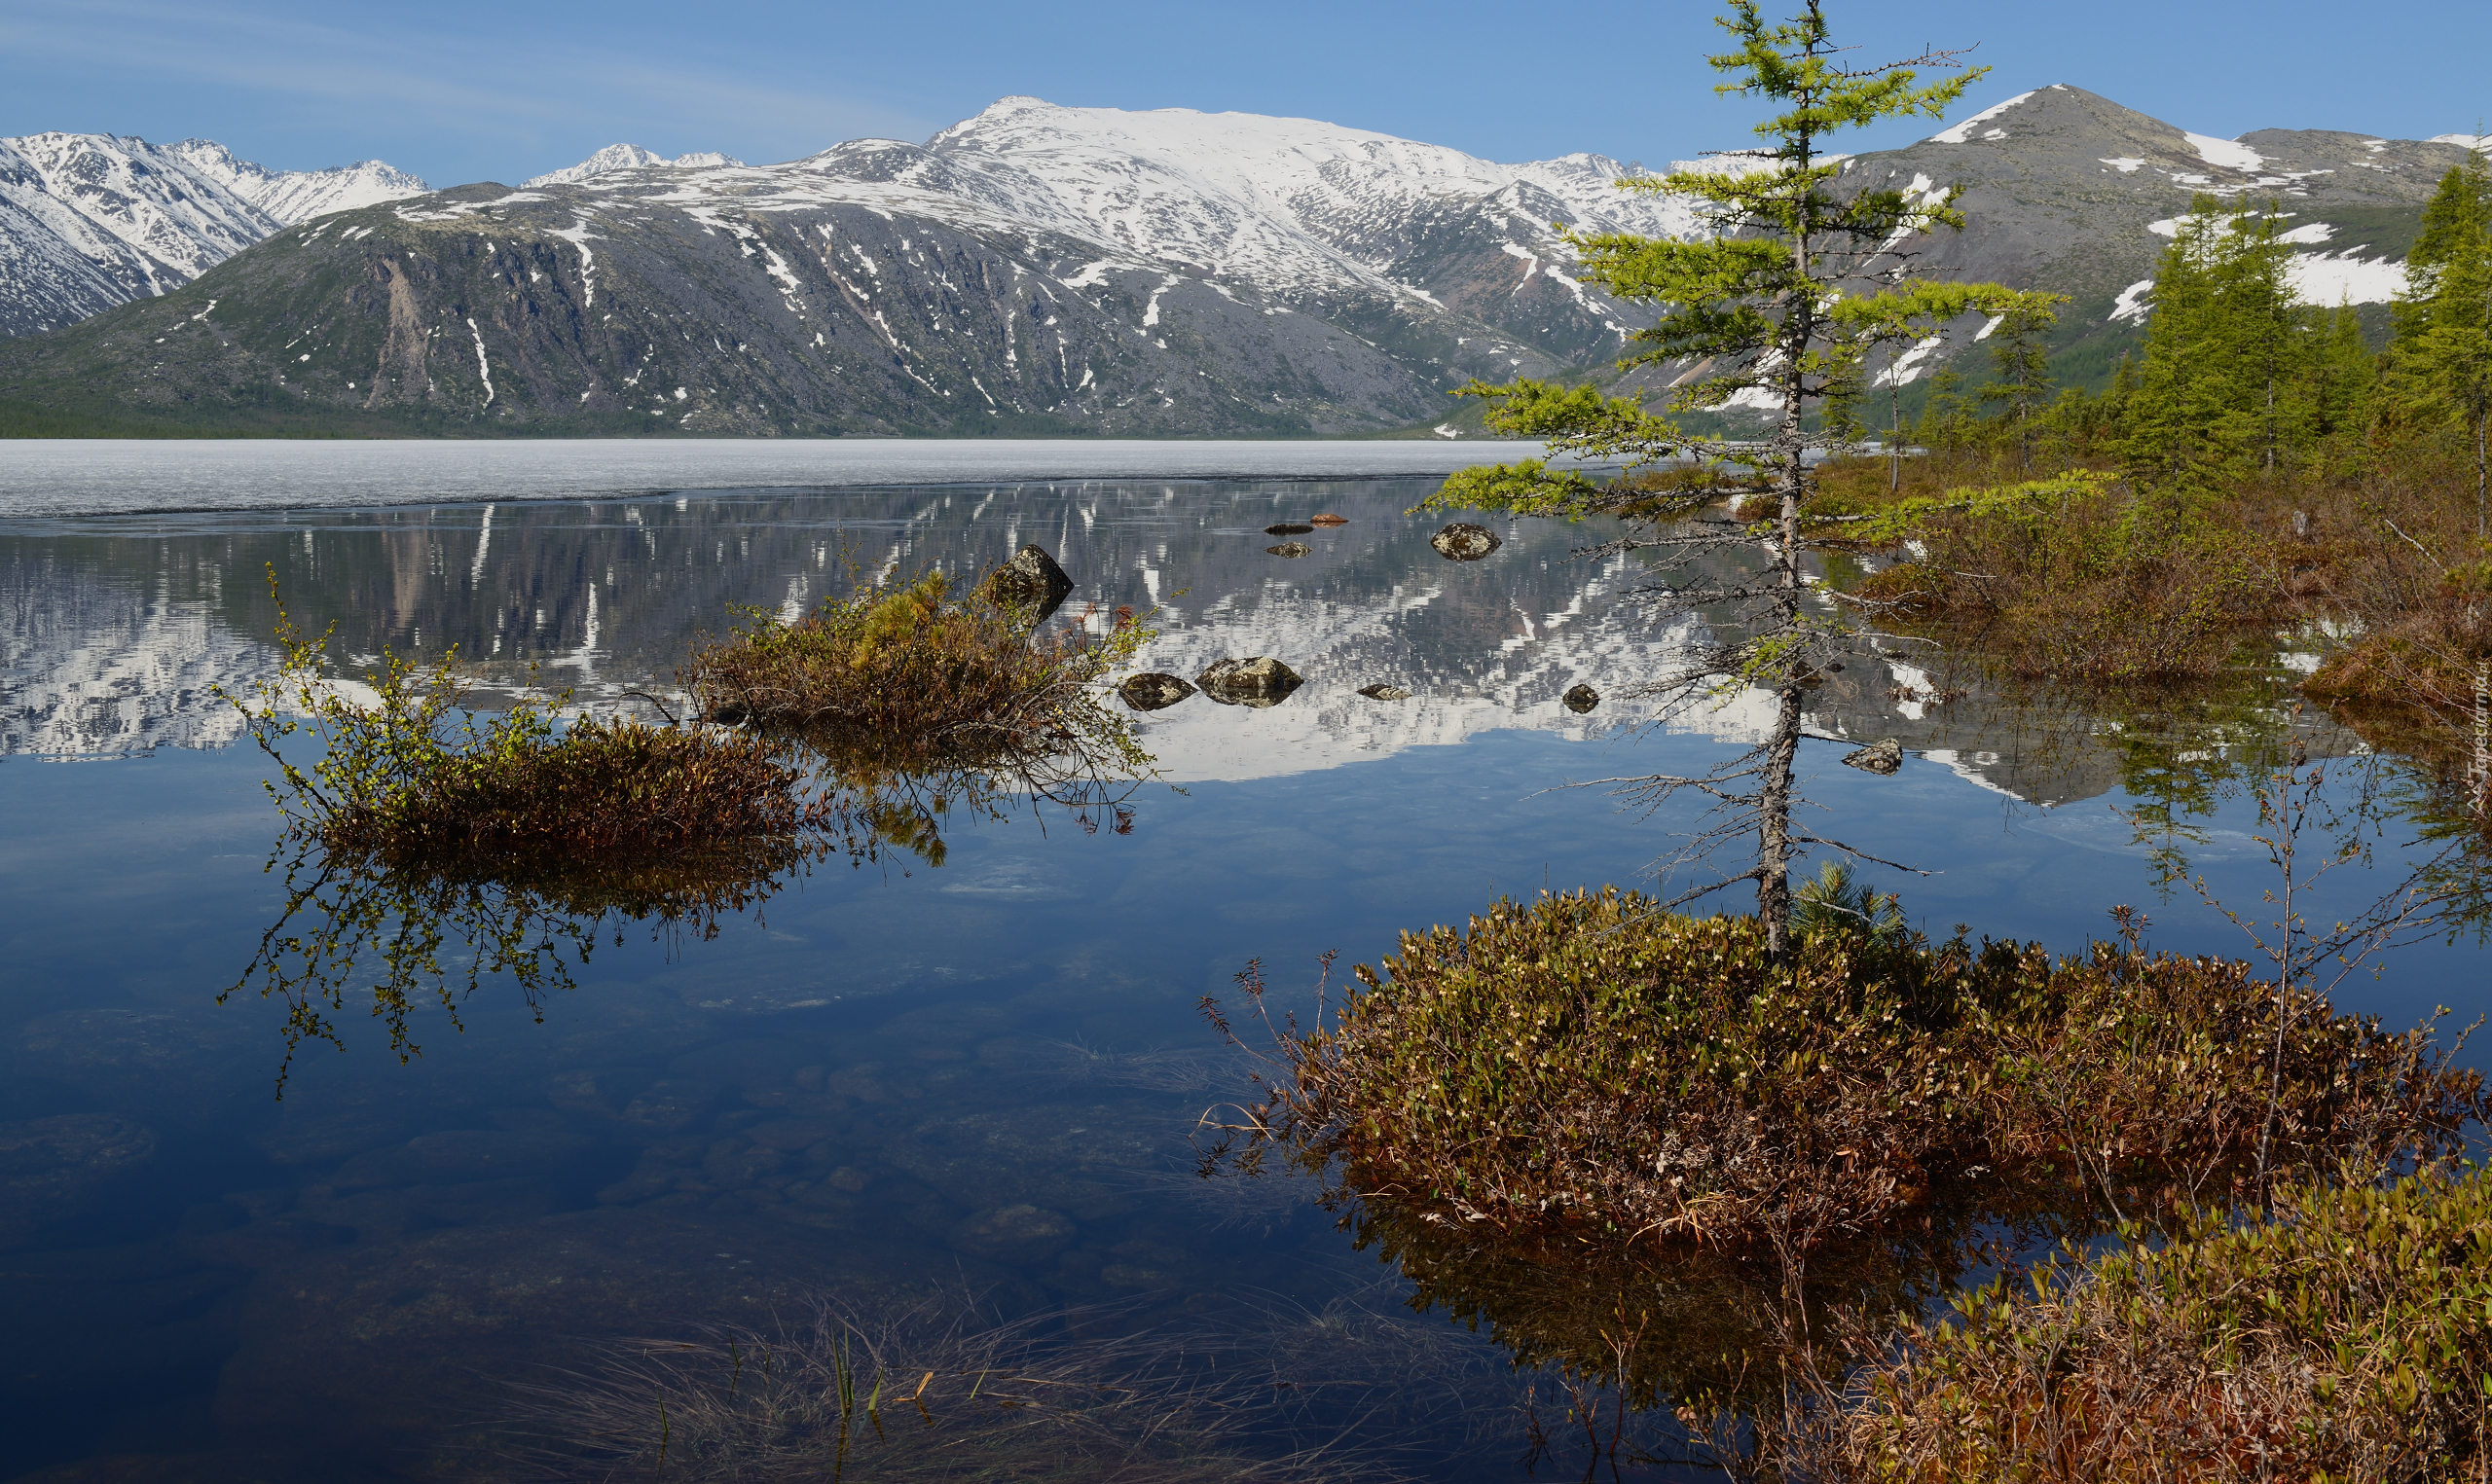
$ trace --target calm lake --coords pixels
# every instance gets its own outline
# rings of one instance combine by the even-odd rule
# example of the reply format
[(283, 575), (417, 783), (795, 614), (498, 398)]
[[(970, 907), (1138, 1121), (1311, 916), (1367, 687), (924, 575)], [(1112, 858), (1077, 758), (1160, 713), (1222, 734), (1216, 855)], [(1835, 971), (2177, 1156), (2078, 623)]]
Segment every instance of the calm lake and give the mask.
[[(1638, 815), (1590, 780), (1702, 770), (1754, 737), (1754, 704), (1664, 717), (1625, 693), (1682, 640), (1636, 610), (1639, 564), (1574, 557), (1601, 531), (1482, 518), (1504, 541), (1485, 561), (1450, 562), (1427, 539), (1452, 516), (1405, 514), (1479, 448), (1346, 445), (0, 445), (0, 1313), (1, 1477), (149, 1484), (513, 1477), (505, 1435), (592, 1426), (581, 1375), (605, 1343), (797, 1323), (825, 1299), (864, 1315), (944, 1303), (967, 1325), (1020, 1323), (1044, 1346), (1116, 1336), (1124, 1364), (1216, 1355), (1307, 1399), (1245, 1408), (1204, 1450), (1273, 1459), (1347, 1433), (1357, 1447), (1285, 1476), (1522, 1478), (1528, 1389), (1489, 1331), (1426, 1307), (1294, 1178), (1200, 1180), (1191, 1139), (1205, 1110), (1248, 1096), (1250, 1067), (1197, 1013), (1257, 959), (1286, 1008), (1310, 1009), (1320, 955), (1374, 963), (1404, 930), (1458, 922), (1503, 893), (1641, 884), (1694, 814)], [(1265, 709), (1192, 699), (1136, 720), (1160, 775), (1126, 795), (1123, 830), (1037, 800), (948, 821), (940, 861), (824, 862), (707, 937), (611, 923), (568, 989), (531, 1002), (505, 982), (409, 1009), (403, 1065), (360, 969), (334, 1013), (344, 1049), (307, 1041), (283, 1081), (286, 1006), (234, 987), (286, 905), (265, 758), (214, 694), (271, 672), (272, 568), (289, 613), (349, 662), (459, 648), (491, 698), (536, 677), (593, 709), (635, 706), (741, 604), (792, 614), (861, 578), (988, 567), (1036, 541), (1077, 583), (1065, 611), (1156, 610), (1143, 667), (1191, 676), (1222, 657), (1276, 656), (1307, 683)], [(2290, 653), (2215, 700), (2085, 703), (1993, 683), (1922, 648), (1833, 676), (1811, 720), (1821, 738), (1903, 742), (1894, 777), (1839, 767), (1839, 740), (1803, 748), (1817, 829), (1933, 875), (1867, 869), (1920, 926), (2079, 947), (2133, 902), (2159, 948), (2242, 956), (2252, 943), (2187, 887), (2169, 887), (2123, 810), (2166, 811), (2189, 872), (2250, 917), (2272, 875), (2242, 782), (2287, 737)], [(2399, 1023), (2487, 1008), (2484, 959), (2472, 942), (2410, 947), (2346, 982), (2338, 1002)], [(2313, 755), (2343, 759), (2343, 801), (2398, 767), (2313, 717), (2299, 733)], [(2395, 815), (2372, 866), (2340, 874), (2321, 917), (2392, 885), (2404, 855)], [(1280, 557), (1266, 525), (1340, 514)], [(1559, 702), (1580, 681), (1604, 694), (1587, 714)]]

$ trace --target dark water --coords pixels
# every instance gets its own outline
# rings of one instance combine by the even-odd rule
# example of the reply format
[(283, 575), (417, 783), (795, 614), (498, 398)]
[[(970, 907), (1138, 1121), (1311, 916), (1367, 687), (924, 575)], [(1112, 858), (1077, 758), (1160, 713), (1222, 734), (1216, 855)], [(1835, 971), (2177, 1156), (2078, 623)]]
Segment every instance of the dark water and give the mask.
[[(1300, 1003), (1325, 952), (1372, 962), (1402, 929), (1456, 921), (1500, 894), (1636, 879), (1688, 819), (1622, 814), (1605, 790), (1557, 785), (1628, 774), (1698, 771), (1752, 736), (1752, 705), (1658, 725), (1620, 693), (1670, 644), (1626, 602), (1638, 571), (1572, 560), (1582, 530), (1521, 525), (1487, 561), (1448, 564), (1405, 511), (1430, 482), (1030, 485), (27, 522), (0, 527), (0, 1333), (7, 1474), (102, 1480), (451, 1477), (489, 1467), (477, 1432), (601, 1337), (685, 1335), (717, 1321), (767, 1328), (825, 1293), (865, 1308), (937, 1290), (1075, 1330), (1248, 1335), (1390, 1397), (1365, 1430), (1398, 1466), (1447, 1479), (1518, 1476), (1521, 1388), (1485, 1339), (1399, 1303), (1407, 1289), (1289, 1180), (1201, 1182), (1188, 1139), (1204, 1110), (1244, 1092), (1244, 1068), (1196, 1016), (1250, 959)], [(630, 705), (737, 604), (805, 605), (861, 572), (988, 565), (1029, 540), (1058, 553), (1085, 603), (1161, 610), (1148, 666), (1190, 674), (1221, 656), (1277, 655), (1309, 684), (1264, 711), (1191, 700), (1141, 726), (1165, 777), (1133, 794), (1131, 832), (1092, 831), (1045, 807), (954, 828), (942, 867), (820, 868), (708, 942), (625, 930), (537, 1013), (502, 986), (411, 1014), (421, 1055), (401, 1066), (366, 1001), (341, 1010), (345, 1051), (308, 1047), (275, 1101), (282, 1008), (245, 995), (220, 1005), (281, 905), (263, 759), (207, 692), (266, 673), (272, 566), (290, 609), (348, 656), (459, 646), (503, 686), (536, 673), (593, 706)], [(1858, 667), (1822, 692), (1815, 730), (1914, 748), (1890, 779), (1837, 767), (1831, 742), (1804, 753), (1826, 832), (1941, 875), (1871, 873), (1922, 923), (2077, 947), (2120, 901), (2145, 907), (2159, 947), (2238, 954), (2249, 943), (2188, 892), (2167, 893), (2113, 806), (2178, 801), (2192, 865), (2224, 899), (2254, 907), (2268, 872), (2236, 780), (2282, 725), (2258, 685), (2226, 706), (2101, 712), (1983, 688), (1942, 706), (1891, 696), (1929, 683), (1925, 658)], [(2487, 999), (2478, 951), (2433, 944), (2349, 982), (2339, 1000), (2400, 1021)], [(1297, 561), (1267, 556), (1264, 525), (1327, 509), (1351, 517)], [(1578, 680), (1612, 694), (1588, 717), (1557, 702)], [(1379, 680), (1416, 693), (1399, 704), (1354, 694)], [(2395, 850), (2342, 899), (2389, 880)], [(2353, 753), (2352, 740), (2314, 728), (2319, 751)]]

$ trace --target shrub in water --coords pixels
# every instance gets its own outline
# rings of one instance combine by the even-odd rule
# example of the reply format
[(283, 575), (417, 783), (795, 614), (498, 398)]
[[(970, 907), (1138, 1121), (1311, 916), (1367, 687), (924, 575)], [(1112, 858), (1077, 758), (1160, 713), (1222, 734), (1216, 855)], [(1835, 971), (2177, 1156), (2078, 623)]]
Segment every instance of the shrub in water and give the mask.
[(2381, 1186), (2293, 1189), (2278, 1201), (2272, 1221), (2245, 1225), (2201, 1213), (2162, 1244), (2138, 1243), (2018, 1285), (2002, 1279), (1960, 1300), (1948, 1320), (1922, 1324), (1859, 1384), (1861, 1399), (1817, 1469), (1825, 1476), (1905, 1481), (2130, 1478), (2179, 1481), (2481, 1478), (2492, 1384), (2492, 1192), (2481, 1172), (2426, 1174)]
[(1894, 931), (1818, 927), (1778, 966), (1753, 918), (1685, 918), (1615, 888), (1497, 904), (1463, 927), (1410, 934), (1328, 1025), (1278, 1027), (1278, 1071), (1215, 1158), (1233, 1154), (1251, 1169), (1273, 1147), (1370, 1198), (1416, 1204), (1482, 1235), (1806, 1248), (1872, 1232), (1955, 1199), (1966, 1185), (2006, 1184), (2107, 1204), (2115, 1215), (2174, 1208), (2250, 1186), (2263, 1129), (2272, 1129), (2271, 1169), (2380, 1168), (2450, 1154), (2484, 1108), (2480, 1082), (2428, 1044), (2254, 978), (2245, 962), (2144, 954), (2131, 942), (2057, 960), (2034, 945), (1928, 943)]

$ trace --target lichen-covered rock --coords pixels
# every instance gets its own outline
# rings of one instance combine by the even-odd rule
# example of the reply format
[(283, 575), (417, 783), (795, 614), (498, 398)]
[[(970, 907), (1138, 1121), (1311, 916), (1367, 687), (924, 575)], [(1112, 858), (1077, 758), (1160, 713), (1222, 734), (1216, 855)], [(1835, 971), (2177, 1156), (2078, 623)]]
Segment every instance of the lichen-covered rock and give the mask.
[(1290, 541), (1277, 544), (1265, 549), (1268, 554), (1286, 558), (1302, 558), (1311, 554), (1313, 548), (1301, 542)]
[(1471, 561), (1481, 560), (1494, 552), (1501, 544), (1500, 538), (1483, 526), (1470, 523), (1452, 523), (1430, 537), (1430, 544), (1442, 557), (1454, 561)]
[(1143, 672), (1129, 677), (1118, 687), (1118, 695), (1129, 707), (1139, 711), (1154, 712), (1173, 706), (1195, 694), (1195, 686), (1179, 676), (1163, 672)]
[(1051, 613), (1072, 591), (1075, 584), (1045, 550), (1035, 544), (1024, 545), (1004, 566), (998, 568), (985, 580), (990, 594), (1003, 600), (1037, 605), (1042, 619)]
[(1898, 739), (1889, 738), (1849, 753), (1841, 760), (1848, 766), (1883, 776), (1890, 776), (1898, 771), (1902, 760), (1902, 750)]
[(1301, 677), (1283, 662), (1266, 657), (1250, 657), (1245, 659), (1226, 659), (1216, 662), (1196, 677), (1196, 683), (1206, 691), (1287, 692), (1302, 683)]
[(1410, 699), (1412, 693), (1406, 689), (1386, 683), (1375, 683), (1359, 689), (1358, 694), (1376, 701), (1395, 702)]
[(1587, 683), (1579, 682), (1562, 694), (1561, 703), (1567, 709), (1578, 714), (1587, 713), (1595, 708), (1601, 699), (1598, 692)]

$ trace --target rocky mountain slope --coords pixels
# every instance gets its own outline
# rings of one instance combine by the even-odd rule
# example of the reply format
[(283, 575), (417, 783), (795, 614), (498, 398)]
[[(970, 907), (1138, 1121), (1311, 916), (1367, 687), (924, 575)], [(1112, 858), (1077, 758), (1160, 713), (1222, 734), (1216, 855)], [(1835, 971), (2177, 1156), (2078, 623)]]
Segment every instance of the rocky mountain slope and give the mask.
[(325, 213), (426, 192), (425, 183), (377, 161), (317, 171), (274, 171), (237, 159), (221, 145), (195, 139), (159, 147), (135, 136), (46, 133), (0, 140), (0, 336), (30, 335), (60, 328), (121, 304), (165, 293), (289, 224)]
[[(1573, 281), (1573, 256), (1549, 224), (1673, 236), (1695, 229), (1685, 202), (1616, 187), (1644, 170), (1593, 155), (1506, 166), (1429, 145), (1299, 119), (1069, 108), (1015, 96), (920, 144), (862, 139), (776, 166), (616, 146), (516, 190), (492, 183), (361, 206), (271, 237), (185, 289), (0, 351), (18, 397), (54, 409), (167, 419), (422, 431), (1199, 435), (1452, 427), (1447, 390), (1468, 379), (1597, 371), (1648, 316)], [(2139, 331), (2154, 258), (2196, 192), (2273, 201), (2294, 218), (2304, 291), (2317, 302), (2382, 303), (2397, 290), (2421, 203), (2464, 146), (2319, 131), (2265, 130), (2231, 142), (2197, 135), (2068, 86), (2012, 98), (1911, 147), (1850, 160), (1845, 178), (1932, 193), (1961, 182), (1968, 231), (1895, 246), (1940, 276), (1986, 278), (2071, 294), (2062, 353), (2098, 369)], [(1901, 368), (1906, 380), (1972, 344), (1970, 327)]]

